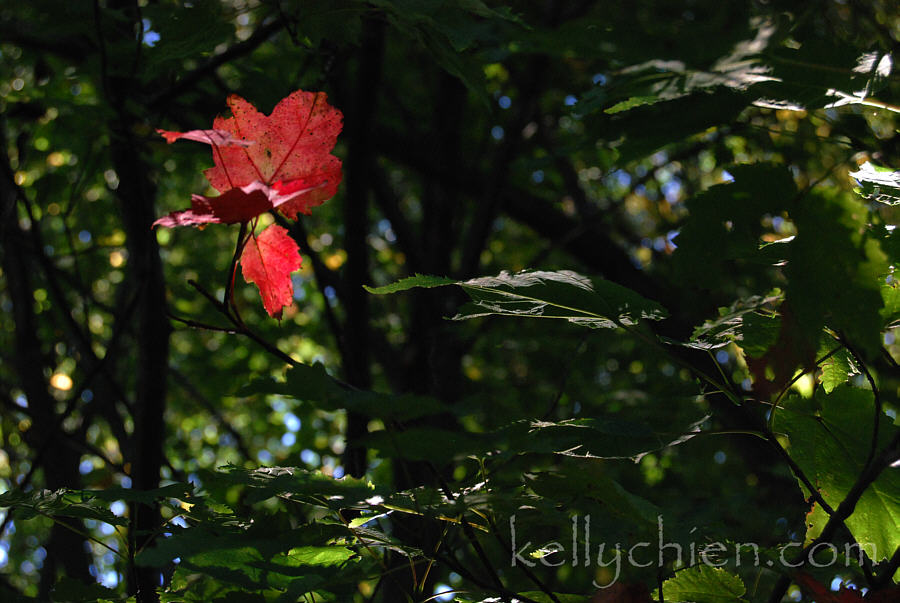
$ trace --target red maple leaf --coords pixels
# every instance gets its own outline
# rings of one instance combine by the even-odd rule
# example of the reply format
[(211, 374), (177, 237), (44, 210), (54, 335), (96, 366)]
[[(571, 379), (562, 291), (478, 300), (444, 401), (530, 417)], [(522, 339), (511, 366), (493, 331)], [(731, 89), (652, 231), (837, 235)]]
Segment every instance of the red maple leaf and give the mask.
[(291, 305), (293, 297), (293, 288), (290, 274), (301, 267), (301, 260), (297, 244), (281, 226), (271, 225), (258, 235), (252, 235), (245, 244), (241, 257), (242, 272), (246, 281), (255, 283), (259, 287), (265, 309), (272, 317), (281, 318), (283, 307)]
[(254, 235), (257, 217), (275, 208), (289, 218), (295, 219), (333, 196), (342, 178), (341, 161), (330, 153), (342, 128), (342, 113), (328, 104), (326, 94), (298, 90), (279, 102), (269, 116), (258, 112), (254, 106), (239, 96), (231, 95), (227, 100), (233, 117), (216, 117), (212, 129), (183, 132), (157, 131), (170, 143), (183, 138), (212, 145), (215, 166), (203, 172), (211, 185), (222, 194), (214, 197), (192, 194), (191, 209), (174, 212), (157, 220), (154, 227), (200, 226), (212, 223), (251, 223), (248, 238), (239, 242), (244, 248), (240, 259), (245, 279), (258, 285), (267, 313), (280, 318), (282, 308), (292, 302), (291, 272), (300, 267), (299, 250), (283, 228), (271, 226), (258, 235)]
[(312, 207), (320, 204), (334, 195), (341, 180), (341, 161), (330, 153), (342, 128), (341, 112), (328, 105), (326, 94), (296, 91), (278, 103), (269, 117), (259, 113), (252, 104), (233, 94), (227, 99), (233, 118), (216, 117), (213, 130), (231, 133), (236, 140), (254, 140), (255, 144), (248, 147), (229, 145), (218, 148), (215, 157), (216, 166), (204, 172), (212, 186), (221, 192), (260, 181), (282, 192), (291, 192), (299, 188), (315, 188), (278, 208), (286, 217), (295, 218), (298, 213), (309, 214)]

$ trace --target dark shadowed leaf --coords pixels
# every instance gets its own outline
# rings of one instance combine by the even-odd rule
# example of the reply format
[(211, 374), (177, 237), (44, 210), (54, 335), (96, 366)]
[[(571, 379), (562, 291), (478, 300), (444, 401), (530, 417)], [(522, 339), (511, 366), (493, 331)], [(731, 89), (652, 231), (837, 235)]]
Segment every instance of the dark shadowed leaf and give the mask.
[(646, 299), (630, 289), (604, 279), (587, 277), (571, 271), (525, 271), (513, 274), (504, 272), (495, 277), (484, 277), (463, 281), (454, 281), (437, 277), (412, 277), (386, 287), (370, 290), (375, 293), (389, 293), (417, 287), (433, 287), (455, 284), (461, 286), (470, 296), (472, 303), (463, 306), (454, 318), (458, 320), (493, 315), (535, 318), (558, 318), (583, 326), (598, 328), (610, 328), (635, 325), (640, 319), (661, 320), (668, 315), (658, 303)]

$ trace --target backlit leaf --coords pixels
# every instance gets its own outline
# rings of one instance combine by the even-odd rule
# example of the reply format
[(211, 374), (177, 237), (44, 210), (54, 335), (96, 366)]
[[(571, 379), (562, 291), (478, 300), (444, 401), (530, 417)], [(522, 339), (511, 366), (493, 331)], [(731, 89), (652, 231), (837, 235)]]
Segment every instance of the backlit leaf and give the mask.
[[(776, 415), (776, 430), (786, 434), (790, 440), (789, 453), (831, 506), (836, 509), (852, 487), (859, 475), (870, 450), (872, 435), (872, 420), (875, 410), (872, 392), (840, 384), (828, 395), (818, 391), (813, 399), (807, 400), (794, 396), (788, 399)], [(900, 544), (900, 476), (895, 468), (886, 468), (880, 476), (862, 495), (853, 513), (846, 521), (857, 542), (865, 545), (871, 554), (873, 545), (875, 561), (891, 556)], [(887, 416), (881, 416), (879, 424), (879, 445), (885, 446), (897, 429)], [(814, 513), (808, 518), (811, 522), (810, 529), (814, 535), (819, 532), (827, 519), (826, 513)]]
[(495, 277), (484, 277), (463, 281), (454, 281), (438, 277), (415, 276), (385, 287), (369, 290), (374, 293), (389, 293), (417, 287), (435, 287), (454, 284), (462, 287), (470, 296), (472, 303), (463, 306), (454, 318), (458, 320), (493, 315), (539, 318), (558, 318), (583, 326), (598, 328), (610, 328), (635, 325), (640, 319), (661, 320), (668, 315), (658, 303), (646, 299), (629, 289), (605, 279), (587, 277), (571, 271), (525, 271), (514, 274), (504, 272)]
[(666, 601), (700, 603), (728, 603), (740, 600), (745, 591), (745, 586), (740, 578), (722, 569), (701, 564), (675, 572), (675, 576), (664, 581), (662, 585), (662, 593)]
[(293, 286), (290, 274), (300, 268), (302, 262), (297, 244), (282, 227), (273, 224), (266, 228), (262, 233), (249, 237), (242, 253), (240, 261), (245, 280), (256, 284), (260, 291), (264, 306), (269, 315), (280, 319), (283, 308), (293, 303)]

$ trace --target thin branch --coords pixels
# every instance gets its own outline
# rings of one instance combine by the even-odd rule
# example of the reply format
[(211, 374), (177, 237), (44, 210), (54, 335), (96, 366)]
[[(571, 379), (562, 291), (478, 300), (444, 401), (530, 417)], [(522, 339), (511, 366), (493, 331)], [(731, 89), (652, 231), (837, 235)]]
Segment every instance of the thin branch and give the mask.
[(290, 222), (277, 212), (271, 212), (275, 219), (277, 224), (289, 230), (292, 237), (297, 243), (302, 253), (309, 258), (313, 269), (313, 273), (317, 286), (323, 297), (324, 310), (325, 318), (339, 351), (343, 357), (343, 329), (324, 291), (326, 287), (332, 287), (339, 300), (344, 300), (344, 288), (336, 274), (327, 267), (321, 259), (318, 253), (309, 246), (307, 232), (300, 221)]
[(222, 414), (219, 410), (183, 373), (176, 368), (170, 366), (170, 371), (176, 382), (189, 394), (203, 406), (204, 406), (220, 425), (225, 428), (235, 441), (235, 446), (245, 459), (252, 459), (252, 455), (247, 447), (241, 434)]
[(228, 272), (223, 301), (223, 310), (227, 313), (229, 304), (234, 307), (233, 292), (236, 272), (238, 263), (249, 237), (253, 235), (252, 229), (249, 235), (247, 233), (247, 223), (242, 221), (240, 228), (234, 252)]
[[(488, 571), (492, 579), (499, 588), (503, 589), (503, 583), (487, 556), (465, 516), (460, 513), (460, 521), (465, 535), (472, 545), (479, 559)], [(430, 461), (425, 463), (437, 481), (445, 496), (452, 501), (457, 500), (457, 496), (440, 473)], [(521, 564), (520, 568), (531, 581), (555, 603), (561, 603), (555, 595), (527, 566)], [(492, 519), (487, 518), (493, 535), (505, 550), (510, 546), (504, 541)]]
[[(818, 537), (811, 542), (801, 551), (796, 560), (803, 566), (810, 561), (809, 554), (819, 544), (830, 541), (836, 531), (853, 512), (859, 500), (867, 488), (875, 481), (882, 471), (893, 463), (900, 459), (900, 432), (898, 432), (884, 450), (873, 459), (872, 463), (863, 470), (855, 483), (842, 502), (831, 516)], [(784, 575), (778, 581), (769, 599), (769, 603), (780, 603), (791, 582), (791, 577)]]
[[(277, 357), (292, 366), (297, 366), (302, 364), (273, 345), (251, 330), (247, 326), (242, 320), (238, 314), (236, 308), (233, 308), (234, 314), (228, 311), (223, 302), (218, 300), (195, 281), (191, 279), (187, 282), (211, 302), (235, 327), (233, 333), (245, 336), (255, 342), (271, 354)], [(205, 328), (198, 323), (190, 324), (199, 328)], [(193, 321), (185, 321), (189, 323)]]
[(875, 580), (872, 584), (874, 590), (878, 590), (887, 586), (893, 583), (893, 577), (900, 566), (900, 547), (898, 547), (885, 567), (881, 568)]
[[(782, 399), (794, 384), (811, 371), (804, 371), (797, 374), (785, 385), (771, 404), (771, 408), (768, 423), (770, 430), (774, 424), (776, 409), (781, 407), (779, 405)], [(824, 362), (830, 358), (844, 347), (843, 344), (836, 347), (815, 361), (813, 366), (817, 369)]]

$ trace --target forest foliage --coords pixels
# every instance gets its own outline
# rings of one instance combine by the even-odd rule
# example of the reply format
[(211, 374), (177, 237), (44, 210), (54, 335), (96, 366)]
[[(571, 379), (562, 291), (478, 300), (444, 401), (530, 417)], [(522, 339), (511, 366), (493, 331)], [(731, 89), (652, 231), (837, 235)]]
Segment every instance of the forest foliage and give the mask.
[(897, 208), (900, 201), (899, 81), (893, 62), (900, 36), (900, 13), (890, 0), (793, 2), (650, 1), (222, 0), (37, 0), (0, 6), (0, 515), (0, 596), (4, 601), (605, 602), (896, 601), (900, 576), (900, 366)]

